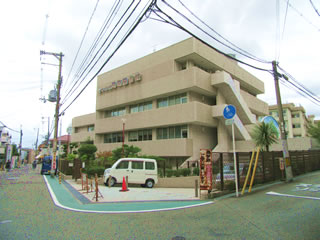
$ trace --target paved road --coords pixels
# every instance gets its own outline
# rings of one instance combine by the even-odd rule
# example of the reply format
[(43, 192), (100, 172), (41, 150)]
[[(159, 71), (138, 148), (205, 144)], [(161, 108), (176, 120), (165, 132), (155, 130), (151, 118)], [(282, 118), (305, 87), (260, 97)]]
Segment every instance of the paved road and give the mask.
[[(114, 214), (83, 213), (65, 210), (54, 205), (43, 179), (39, 174), (28, 169), (19, 169), (9, 173), (0, 172), (0, 239), (172, 239), (177, 236), (189, 239), (320, 239), (320, 218), (319, 203), (320, 193), (318, 189), (320, 182), (320, 171), (297, 178), (291, 183), (282, 183), (271, 185), (264, 189), (257, 190), (238, 199), (233, 196), (225, 198), (216, 199), (213, 204), (192, 208), (170, 211), (144, 213)], [(315, 199), (286, 196), (267, 195), (271, 192), (306, 197), (312, 197)]]

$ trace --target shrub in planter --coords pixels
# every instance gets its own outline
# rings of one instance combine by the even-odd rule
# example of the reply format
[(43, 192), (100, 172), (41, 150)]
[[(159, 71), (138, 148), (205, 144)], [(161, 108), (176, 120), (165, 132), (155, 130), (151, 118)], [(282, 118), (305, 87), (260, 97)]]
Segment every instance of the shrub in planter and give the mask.
[(87, 174), (88, 174), (89, 177), (94, 177), (96, 172), (98, 176), (98, 177), (103, 176), (105, 168), (101, 166), (90, 166), (90, 167), (83, 169), (83, 172)]
[(188, 168), (183, 168), (185, 169), (181, 169), (182, 175), (185, 176), (190, 176), (191, 172), (192, 171)]
[(193, 169), (193, 175), (195, 176), (199, 176), (199, 168), (197, 167)]
[(175, 177), (179, 177), (181, 173), (180, 169), (176, 169), (178, 170), (174, 170), (174, 175)]
[(168, 177), (172, 177), (173, 176), (174, 170), (170, 169), (167, 169), (166, 172), (166, 176)]

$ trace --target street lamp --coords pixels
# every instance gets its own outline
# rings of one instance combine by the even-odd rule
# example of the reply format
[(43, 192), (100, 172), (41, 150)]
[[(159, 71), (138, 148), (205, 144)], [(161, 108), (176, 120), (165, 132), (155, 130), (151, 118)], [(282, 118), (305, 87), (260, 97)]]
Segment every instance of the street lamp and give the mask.
[(123, 118), (121, 119), (123, 124), (122, 139), (122, 154), (124, 158), (124, 141), (125, 135), (124, 137), (125, 128), (125, 124), (126, 120), (127, 119)]

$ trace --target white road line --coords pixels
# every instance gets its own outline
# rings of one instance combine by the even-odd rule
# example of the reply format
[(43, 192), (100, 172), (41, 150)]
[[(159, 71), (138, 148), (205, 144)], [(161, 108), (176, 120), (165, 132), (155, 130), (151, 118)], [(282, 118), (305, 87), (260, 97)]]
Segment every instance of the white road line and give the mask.
[(0, 224), (9, 223), (13, 221), (11, 220), (3, 220), (5, 221), (1, 221)]
[(275, 192), (268, 192), (265, 194), (269, 195), (280, 196), (287, 197), (300, 198), (307, 199), (316, 200), (320, 200), (320, 198), (318, 197), (301, 196), (287, 194), (283, 194)]

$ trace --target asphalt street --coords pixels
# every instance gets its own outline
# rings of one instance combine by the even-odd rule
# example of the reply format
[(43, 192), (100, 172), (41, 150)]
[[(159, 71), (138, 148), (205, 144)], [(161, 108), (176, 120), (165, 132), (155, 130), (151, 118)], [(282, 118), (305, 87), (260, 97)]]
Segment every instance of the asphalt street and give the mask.
[[(320, 239), (320, 230), (319, 226), (320, 220), (319, 202), (320, 198), (320, 171), (310, 173), (303, 176), (296, 177), (293, 182), (289, 183), (280, 182), (267, 185), (259, 189), (255, 189), (252, 193), (236, 198), (234, 194), (215, 199), (212, 204), (189, 208), (166, 211), (112, 214), (108, 213), (91, 213), (71, 211), (58, 206), (54, 203), (44, 179), (39, 173), (29, 168), (20, 168), (8, 173), (0, 171), (0, 239)], [(111, 203), (115, 209), (118, 203)], [(79, 205), (87, 205), (80, 202)], [(123, 204), (134, 204), (128, 202)]]

